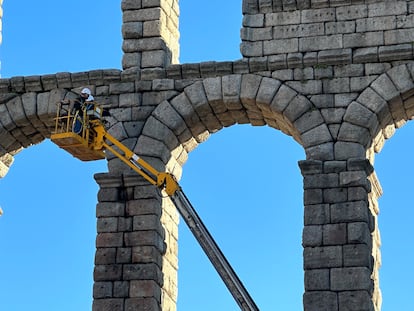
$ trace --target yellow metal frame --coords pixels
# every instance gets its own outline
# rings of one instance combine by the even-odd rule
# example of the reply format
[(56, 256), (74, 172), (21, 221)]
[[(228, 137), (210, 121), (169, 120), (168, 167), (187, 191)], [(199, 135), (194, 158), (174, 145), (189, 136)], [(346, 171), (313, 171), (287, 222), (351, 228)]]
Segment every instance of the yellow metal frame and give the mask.
[[(153, 167), (147, 162), (141, 158), (120, 142), (106, 131), (100, 120), (91, 120), (90, 123), (94, 133), (96, 134), (92, 143), (94, 149), (99, 150), (105, 149), (108, 150), (120, 159), (131, 168), (142, 176), (152, 184), (164, 189), (168, 195), (174, 194), (180, 187), (174, 176), (172, 174), (164, 172), (160, 172)], [(111, 142), (114, 145), (109, 145), (107, 141)]]
[[(181, 188), (172, 174), (158, 171), (147, 162), (142, 159), (114, 137), (107, 132), (102, 122), (102, 116), (103, 108), (96, 104), (93, 104), (93, 108), (88, 110), (84, 109), (81, 110), (82, 118), (77, 114), (73, 114), (69, 108), (65, 108), (65, 104), (59, 103), (55, 120), (55, 131), (51, 136), (51, 140), (60, 147), (82, 161), (88, 161), (104, 159), (106, 155), (104, 151), (108, 150), (120, 159), (131, 168), (142, 176), (152, 184), (165, 190), (168, 195), (172, 195)], [(75, 122), (82, 122), (82, 131), (78, 134), (72, 131)]]
[[(93, 139), (89, 124), (89, 117), (86, 110), (81, 110), (77, 113), (73, 114), (68, 104), (63, 103), (59, 103), (55, 120), (55, 129), (50, 139), (61, 148), (72, 154), (75, 157), (83, 161), (90, 161), (104, 159), (105, 157), (104, 151), (91, 148), (91, 142)], [(75, 122), (80, 122), (82, 126), (82, 131), (78, 134), (72, 131)], [(95, 108), (90, 110), (95, 112)], [(81, 116), (78, 116), (80, 112)]]

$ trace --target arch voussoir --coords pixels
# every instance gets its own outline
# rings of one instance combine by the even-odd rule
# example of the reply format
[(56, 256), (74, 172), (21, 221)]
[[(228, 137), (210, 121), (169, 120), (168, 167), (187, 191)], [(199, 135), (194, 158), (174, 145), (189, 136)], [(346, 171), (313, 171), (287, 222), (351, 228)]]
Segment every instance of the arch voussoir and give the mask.
[[(229, 111), (231, 111), (233, 116), (242, 116), (236, 113), (243, 110), (244, 112), (244, 108), (241, 102), (240, 97), (242, 78), (241, 74), (236, 74), (232, 75), (227, 75), (222, 77), (222, 92), (223, 102), (226, 106)], [(242, 123), (246, 122), (240, 122), (237, 118), (235, 122)]]
[(174, 150), (180, 144), (177, 138), (174, 134), (170, 128), (160, 121), (153, 116), (150, 116), (147, 121), (142, 131), (142, 135), (143, 135), (162, 141), (166, 146), (170, 150)]
[[(382, 148), (386, 139), (390, 138), (395, 132), (397, 128), (399, 128), (414, 116), (414, 97), (413, 64), (402, 64), (391, 68), (376, 78), (368, 87), (364, 89), (356, 99), (348, 105), (344, 118), (338, 134), (338, 140), (358, 142), (364, 145), (366, 149), (373, 147), (375, 152), (379, 152)], [(362, 128), (368, 129), (368, 133), (364, 130)]]
[(207, 78), (203, 80), (203, 84), (209, 104), (216, 117), (223, 127), (227, 127), (235, 124), (236, 122), (233, 117), (231, 113), (226, 106), (223, 101), (222, 86), (222, 77), (213, 77), (211, 78)]
[(298, 93), (294, 90), (288, 86), (284, 84), (282, 84), (278, 90), (272, 101), (270, 105), (271, 108), (274, 112), (282, 114), (284, 110), (285, 110), (289, 103)]
[[(198, 144), (199, 141), (195, 140), (203, 136), (205, 132), (204, 126), (200, 126), (201, 122), (197, 122), (198, 118), (194, 119), (195, 114), (193, 112), (192, 106), (190, 105), (186, 96), (182, 93), (170, 101), (165, 100), (153, 111), (152, 116), (163, 124), (168, 128), (169, 128), (174, 135), (183, 146), (184, 150), (190, 151), (194, 149)], [(176, 110), (177, 105), (175, 103), (176, 100), (178, 105), (182, 103), (184, 104), (179, 107), (183, 110)], [(186, 107), (190, 109), (185, 109)]]
[[(260, 109), (264, 122), (268, 125), (278, 129), (285, 127), (281, 124), (283, 120), (283, 116), (281, 114), (280, 118), (277, 118), (275, 113), (272, 110), (270, 106), (272, 101), (280, 87), (282, 83), (279, 80), (270, 78), (264, 77), (261, 82), (256, 98), (256, 106)], [(276, 120), (279, 119), (279, 121)]]
[(184, 92), (188, 98), (190, 102), (201, 121), (209, 132), (212, 133), (216, 132), (218, 129), (222, 128), (222, 125), (213, 112), (212, 108), (209, 103), (202, 81), (198, 81), (193, 84), (185, 88), (184, 87)]
[(379, 121), (376, 114), (371, 110), (357, 101), (353, 101), (349, 106), (344, 116), (344, 121), (352, 124), (366, 128), (369, 132), (371, 137), (375, 137), (377, 132), (379, 129)]
[(385, 72), (384, 74), (380, 75), (376, 80), (371, 83), (371, 87), (383, 98), (387, 101), (389, 101), (394, 98), (400, 96), (400, 93), (390, 78)]
[(11, 100), (6, 103), (6, 107), (9, 115), (10, 115), (13, 120), (12, 122), (18, 127), (22, 128), (28, 126), (26, 125), (30, 125), (30, 120), (27, 118), (25, 110), (23, 104), (21, 96), (18, 96)]
[(191, 128), (196, 127), (199, 123), (200, 125), (200, 119), (194, 108), (194, 107), (189, 99), (185, 93), (181, 93), (169, 101), (171, 105), (181, 117), (184, 121), (187, 127), (191, 129)]
[(312, 147), (330, 142), (332, 142), (332, 136), (327, 125), (323, 123), (307, 131), (300, 136), (301, 140), (302, 143), (304, 148)]
[(367, 87), (359, 96), (356, 100), (359, 103), (376, 114), (378, 120), (382, 125), (385, 121), (387, 125), (389, 120), (389, 119), (393, 120), (391, 116), (390, 110), (388, 106), (388, 102), (370, 87)]
[(301, 95), (297, 95), (291, 100), (283, 111), (283, 114), (292, 124), (306, 112), (311, 110), (313, 106), (312, 105), (311, 103), (305, 96)]
[[(167, 126), (177, 137), (183, 132), (187, 129), (187, 125), (185, 121), (180, 114), (174, 108), (169, 101), (165, 100), (158, 105), (151, 115), (158, 120)], [(145, 129), (145, 124), (144, 127)]]
[[(171, 151), (164, 142), (153, 137), (148, 136), (144, 135), (140, 135), (138, 139), (137, 144), (135, 149), (139, 151), (139, 155), (143, 157), (149, 157), (154, 159), (158, 159), (162, 162), (156, 163), (155, 161), (154, 166), (159, 170), (164, 172), (166, 164), (170, 159), (170, 155)], [(153, 165), (153, 160), (148, 161)]]
[(260, 86), (258, 90), (256, 98), (256, 102), (261, 104), (262, 105), (270, 105), (270, 104), (276, 93), (281, 85), (281, 83), (279, 80), (265, 77), (261, 80)]
[(387, 71), (386, 75), (387, 74), (397, 89), (400, 93), (401, 97), (404, 99), (410, 97), (414, 94), (414, 83), (412, 74), (409, 69), (407, 64), (401, 64), (403, 65), (396, 66)]
[(253, 74), (246, 74), (242, 76), (240, 88), (239, 96), (244, 107), (248, 110), (258, 110), (257, 103), (258, 99), (258, 95), (260, 97), (259, 93), (261, 86), (263, 87), (262, 83), (264, 78), (262, 76)]
[(242, 76), (240, 93), (239, 95), (241, 104), (244, 108), (250, 123), (255, 126), (261, 126), (266, 124), (263, 114), (262, 109), (258, 105), (258, 101), (257, 96), (262, 92), (260, 88), (264, 79), (260, 76), (247, 74)]
[(319, 110), (312, 110), (312, 109), (307, 111), (298, 118), (293, 122), (294, 126), (298, 131), (299, 133), (303, 134), (308, 131), (315, 127), (320, 125), (325, 122), (325, 121)]
[(366, 148), (368, 148), (369, 147), (371, 143), (373, 138), (370, 133), (369, 131), (370, 130), (365, 127), (348, 122), (344, 121), (341, 126), (338, 135), (338, 141), (351, 142), (359, 143), (360, 144)]
[(352, 101), (348, 106), (344, 115), (342, 123), (338, 133), (338, 140), (350, 142), (360, 143), (367, 149), (372, 146), (377, 136), (381, 134), (384, 123), (388, 124), (393, 120), (391, 112), (388, 105), (389, 100), (398, 96), (399, 94), (395, 86), (386, 74), (383, 74), (372, 82), (370, 86), (363, 90), (356, 100)]
[(0, 123), (5, 130), (11, 130), (17, 127), (14, 121), (14, 117), (10, 114), (8, 107), (10, 106), (12, 107), (14, 106), (13, 102), (18, 102), (20, 101), (20, 97), (15, 97), (7, 102), (5, 105), (0, 105)]

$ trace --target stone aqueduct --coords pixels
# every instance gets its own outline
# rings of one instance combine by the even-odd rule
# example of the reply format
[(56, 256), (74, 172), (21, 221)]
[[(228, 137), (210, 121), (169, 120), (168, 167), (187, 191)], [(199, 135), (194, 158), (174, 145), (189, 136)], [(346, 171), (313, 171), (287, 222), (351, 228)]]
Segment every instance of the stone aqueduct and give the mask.
[[(374, 156), (388, 139), (414, 115), (414, 70), (413, 55), (414, 29), (414, 1), (342, 0), (242, 0), (243, 24), (241, 28), (241, 59), (236, 61), (179, 64), (178, 0), (121, 0), (123, 47), (122, 70), (104, 70), (0, 79), (0, 137), (1, 175), (6, 174), (15, 154), (22, 149), (47, 139), (51, 133), (57, 102), (65, 98), (73, 98), (82, 86), (90, 86), (97, 100), (110, 109), (112, 118), (110, 132), (160, 170), (167, 170), (180, 178), (182, 167), (190, 152), (214, 133), (225, 127), (241, 123), (270, 126), (291, 136), (305, 149), (306, 157), (299, 165), (303, 176), (304, 196), (303, 258), (305, 287), (303, 302), (305, 311), (381, 310), (378, 270), (380, 265), (377, 197), (382, 193), (373, 168)], [(159, 191), (129, 170), (116, 158), (108, 157), (108, 173), (97, 174), (95, 178), (100, 187), (98, 198), (93, 310), (175, 310), (177, 294), (177, 236), (178, 214), (168, 199), (161, 197)]]

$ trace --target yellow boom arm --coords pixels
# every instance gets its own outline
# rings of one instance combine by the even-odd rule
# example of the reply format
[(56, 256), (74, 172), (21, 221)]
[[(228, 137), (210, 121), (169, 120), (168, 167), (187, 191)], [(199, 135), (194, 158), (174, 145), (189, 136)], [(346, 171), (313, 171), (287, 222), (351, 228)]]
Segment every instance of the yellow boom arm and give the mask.
[(108, 150), (152, 184), (166, 191), (184, 220), (206, 254), (242, 311), (260, 311), (256, 305), (203, 223), (172, 174), (158, 171), (106, 131), (102, 122), (102, 108), (95, 104), (92, 109), (79, 111), (72, 115), (72, 110), (63, 108), (61, 102), (57, 113), (55, 131), (50, 137), (53, 142), (82, 161), (91, 161), (105, 158), (104, 151)]
[[(161, 188), (164, 188), (166, 192), (171, 197), (180, 187), (172, 174), (158, 171), (148, 163), (137, 155), (107, 132), (99, 120), (91, 120), (90, 123), (93, 130), (96, 134), (92, 142), (92, 148), (96, 150), (108, 150), (120, 159), (126, 164), (141, 175), (152, 184)], [(107, 143), (107, 141), (113, 144), (113, 146)]]

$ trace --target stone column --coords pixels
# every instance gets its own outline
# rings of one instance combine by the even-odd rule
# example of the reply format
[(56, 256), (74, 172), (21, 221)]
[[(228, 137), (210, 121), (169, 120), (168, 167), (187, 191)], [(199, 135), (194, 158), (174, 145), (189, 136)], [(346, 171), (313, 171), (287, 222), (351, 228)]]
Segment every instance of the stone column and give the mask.
[(179, 13), (178, 0), (122, 0), (123, 22), (122, 28), (123, 42), (122, 48), (124, 53), (122, 63), (123, 69), (128, 72), (149, 69), (163, 68), (172, 63), (178, 63), (179, 53), (179, 40), (178, 19)]
[(375, 229), (375, 217), (370, 209), (369, 196), (371, 189), (371, 184), (368, 178), (372, 173), (372, 168), (367, 159), (353, 159), (339, 161), (329, 161), (307, 160), (299, 163), (304, 179), (304, 224), (303, 237), (305, 282), (304, 311), (325, 311), (358, 310), (370, 311), (377, 310), (372, 298), (376, 287), (372, 278), (374, 266), (372, 233)]
[(93, 311), (136, 311), (143, 310), (148, 311), (175, 310), (177, 294), (177, 230), (178, 216), (167, 198), (163, 198), (158, 188), (151, 185), (139, 175), (124, 176), (101, 173), (94, 176), (100, 187), (98, 196), (97, 215), (97, 231), (95, 265), (94, 273), (93, 304)]

